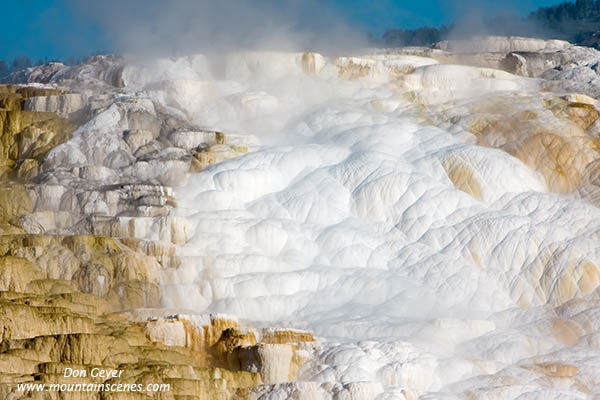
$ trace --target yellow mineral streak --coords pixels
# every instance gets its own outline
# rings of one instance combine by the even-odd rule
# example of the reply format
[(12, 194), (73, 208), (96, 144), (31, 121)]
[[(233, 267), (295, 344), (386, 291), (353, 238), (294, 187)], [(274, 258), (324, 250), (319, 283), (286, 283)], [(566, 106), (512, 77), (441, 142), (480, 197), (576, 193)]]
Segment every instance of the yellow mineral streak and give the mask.
[(566, 319), (556, 319), (552, 321), (552, 334), (556, 340), (557, 340), (561, 343), (571, 346), (575, 345), (579, 339), (583, 334), (583, 330), (576, 322)]
[(312, 342), (315, 340), (313, 332), (302, 331), (283, 329), (268, 329), (263, 335), (261, 339), (261, 343), (280, 344), (292, 343), (307, 342)]
[(26, 182), (37, 175), (37, 164), (49, 150), (67, 140), (70, 133), (77, 127), (73, 122), (51, 113), (27, 111), (22, 110), (22, 100), (29, 97), (63, 94), (62, 91), (24, 87), (0, 85), (0, 181), (8, 179)]
[(200, 172), (208, 166), (220, 162), (231, 159), (248, 152), (248, 146), (232, 145), (227, 144), (227, 138), (225, 134), (216, 132), (216, 145), (210, 146), (208, 149), (195, 153), (190, 168), (191, 172)]
[(577, 376), (579, 370), (576, 366), (568, 364), (558, 363), (541, 363), (539, 364), (534, 364), (522, 366), (523, 368), (539, 372), (550, 377), (556, 377), (560, 378)]
[[(43, 235), (1, 235), (0, 240), (0, 262), (4, 267), (0, 272), (2, 276), (1, 282), (4, 290), (24, 291), (29, 283), (36, 280), (60, 280), (68, 282), (83, 292), (106, 298), (113, 305), (114, 311), (139, 307), (158, 307), (160, 300), (158, 285), (158, 273), (162, 261), (167, 265), (178, 265), (178, 261), (165, 262), (166, 257), (175, 254), (165, 249), (166, 254), (161, 254), (161, 260), (154, 255), (155, 251), (165, 247), (146, 245), (144, 241), (129, 240), (125, 243), (112, 238), (89, 235), (57, 236)], [(15, 269), (21, 272), (14, 273)]]
[(303, 53), (301, 60), (301, 65), (304, 72), (304, 73), (309, 74), (315, 74), (317, 71), (315, 57), (315, 53), (311, 53), (310, 52), (306, 53)]
[(595, 107), (595, 101), (587, 96), (583, 95), (572, 95), (559, 98), (554, 98), (548, 99), (545, 103), (546, 108), (550, 109), (556, 117), (574, 123), (579, 127), (584, 130), (588, 128), (592, 124), (600, 117), (600, 114)]
[(451, 157), (443, 161), (442, 164), (449, 178), (456, 188), (466, 193), (479, 200), (482, 200), (482, 191), (481, 186), (474, 174), (475, 174), (472, 168), (462, 160), (456, 157)]
[(557, 257), (552, 257), (545, 266), (543, 273), (539, 279), (540, 288), (543, 290), (545, 297), (554, 304), (560, 305), (575, 297), (582, 297), (596, 290), (600, 285), (600, 272), (594, 264), (588, 261), (578, 262), (572, 262), (567, 265), (562, 264)]
[(216, 344), (221, 338), (223, 331), (231, 328), (238, 329), (241, 327), (237, 321), (225, 318), (211, 318), (211, 324), (203, 327), (202, 340), (203, 341), (202, 346), (210, 347)]
[(523, 140), (519, 145), (512, 148), (508, 151), (526, 164), (542, 173), (549, 188), (553, 191), (561, 193), (568, 193), (577, 188), (581, 182), (582, 174), (588, 164), (594, 160), (596, 156), (594, 149), (597, 145), (593, 139), (584, 137), (576, 138), (565, 138), (553, 133), (539, 133)]
[(362, 78), (368, 76), (374, 66), (370, 65), (375, 62), (372, 61), (356, 59), (348, 58), (341, 58), (338, 67), (338, 77), (341, 79), (352, 80)]
[[(499, 95), (482, 99), (468, 105), (466, 111), (457, 115), (452, 115), (443, 107), (437, 107), (442, 111), (438, 114), (433, 110), (434, 119), (439, 123), (445, 121), (461, 125), (464, 129), (475, 134), (479, 145), (502, 149), (520, 160), (533, 169), (541, 173), (551, 191), (568, 194), (583, 185), (589, 186), (584, 190), (586, 196), (600, 196), (593, 194), (597, 190), (589, 183), (597, 174), (590, 170), (590, 165), (597, 161), (600, 150), (600, 141), (597, 136), (599, 114), (596, 101), (584, 95), (548, 96), (540, 100), (522, 96)], [(458, 183), (451, 177), (456, 186), (468, 193), (473, 190), (467, 183), (472, 175), (460, 167), (451, 175), (456, 176)]]
[(32, 211), (33, 205), (27, 190), (23, 185), (15, 184), (7, 184), (0, 186), (0, 234), (8, 234), (21, 233), (23, 232), (18, 217)]

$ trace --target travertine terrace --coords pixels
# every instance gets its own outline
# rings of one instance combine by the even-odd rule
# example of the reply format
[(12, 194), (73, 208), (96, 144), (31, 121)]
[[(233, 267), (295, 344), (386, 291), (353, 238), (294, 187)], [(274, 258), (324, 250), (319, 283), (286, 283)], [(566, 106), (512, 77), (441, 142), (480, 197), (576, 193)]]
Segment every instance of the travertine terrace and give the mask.
[[(249, 52), (146, 60), (100, 55), (72, 68), (56, 63), (22, 71), (0, 88), (0, 334), (0, 397), (8, 399), (307, 399), (348, 400), (435, 399), (582, 399), (600, 397), (600, 173), (600, 52), (563, 42), (511, 37), (489, 37), (439, 43), (433, 48), (371, 49), (335, 57), (317, 53)], [(65, 382), (62, 370), (96, 368), (124, 370), (110, 382), (170, 383), (171, 391), (159, 393), (100, 393), (18, 392), (17, 382)]]

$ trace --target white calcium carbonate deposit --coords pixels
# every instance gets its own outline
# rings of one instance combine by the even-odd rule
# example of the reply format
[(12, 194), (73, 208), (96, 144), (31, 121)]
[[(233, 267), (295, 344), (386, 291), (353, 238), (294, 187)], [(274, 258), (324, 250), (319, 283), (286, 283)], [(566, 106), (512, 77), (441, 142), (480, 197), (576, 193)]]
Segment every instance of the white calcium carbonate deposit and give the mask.
[[(303, 71), (300, 55), (278, 54), (246, 54), (228, 56), (225, 81), (213, 82), (209, 86), (233, 88), (186, 111), (199, 122), (234, 128), (257, 136), (263, 145), (252, 153), (215, 165), (194, 176), (177, 193), (179, 214), (193, 222), (192, 238), (181, 251), (185, 262), (175, 276), (165, 276), (164, 306), (199, 312), (224, 312), (252, 321), (311, 329), (326, 340), (303, 371), (303, 380), (335, 383), (328, 391), (319, 386), (280, 385), (267, 390), (261, 399), (280, 399), (298, 390), (311, 398), (324, 398), (338, 392), (338, 399), (383, 399), (461, 397), (472, 391), (486, 398), (554, 399), (581, 398), (577, 385), (588, 385), (589, 392), (599, 394), (596, 384), (600, 363), (597, 332), (600, 319), (596, 319), (600, 216), (598, 209), (570, 196), (550, 193), (541, 174), (500, 149), (478, 146), (474, 135), (454, 126), (443, 129), (423, 121), (421, 107), (468, 97), (472, 100), (500, 93), (537, 99), (538, 82), (499, 71), (457, 66), (425, 66), (436, 61), (407, 56), (405, 70), (398, 74), (401, 56), (387, 62), (367, 57), (326, 63), (316, 71)], [(455, 187), (446, 165), (458, 162), (478, 184), (479, 198)], [(564, 312), (581, 314), (580, 338), (565, 342), (556, 328)], [(562, 364), (579, 366), (578, 375), (549, 379)], [(184, 96), (199, 84), (193, 81), (178, 88), (179, 102), (197, 101)]]
[[(262, 387), (252, 394), (258, 399), (436, 399), (467, 398), (494, 399), (576, 399), (600, 396), (600, 270), (600, 210), (575, 190), (592, 156), (584, 150), (573, 150), (573, 161), (585, 156), (573, 185), (551, 175), (556, 169), (530, 150), (533, 146), (509, 118), (539, 121), (564, 133), (561, 140), (584, 139), (586, 132), (549, 109), (554, 94), (542, 93), (542, 81), (491, 69), (439, 64), (436, 60), (419, 56), (378, 55), (331, 58), (309, 53), (242, 53), (216, 57), (192, 56), (124, 70), (126, 85), (179, 112), (201, 126), (255, 136), (260, 143), (243, 155), (208, 167), (175, 190), (175, 215), (187, 219), (189, 241), (178, 248), (183, 263), (179, 269), (162, 272), (163, 306), (191, 314), (228, 313), (259, 326), (283, 326), (312, 330), (321, 339), (296, 382)], [(172, 137), (187, 146), (197, 140), (181, 131)], [(104, 113), (108, 124), (120, 117), (115, 105)], [(82, 154), (72, 149), (61, 156), (76, 159)], [(104, 123), (98, 119), (95, 128), (100, 134)], [(530, 108), (535, 118), (521, 115)]]

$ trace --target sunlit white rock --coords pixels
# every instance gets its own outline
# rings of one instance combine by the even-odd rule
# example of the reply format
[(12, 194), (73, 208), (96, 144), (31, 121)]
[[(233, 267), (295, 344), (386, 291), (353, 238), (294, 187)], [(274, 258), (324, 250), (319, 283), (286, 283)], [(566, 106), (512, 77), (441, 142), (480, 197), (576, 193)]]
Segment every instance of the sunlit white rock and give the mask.
[[(43, 165), (46, 171), (76, 170), (81, 177), (110, 177), (105, 168), (148, 183), (178, 183), (176, 217), (124, 217), (95, 224), (96, 233), (177, 243), (181, 268), (160, 272), (165, 307), (202, 313), (224, 312), (261, 325), (283, 324), (313, 330), (324, 339), (322, 345), (305, 351), (311, 354), (298, 383), (284, 383), (288, 348), (268, 347), (258, 351), (276, 353), (277, 365), (251, 364), (274, 384), (252, 390), (253, 398), (367, 399), (450, 398), (575, 398), (600, 393), (594, 372), (600, 364), (597, 316), (600, 279), (600, 211), (593, 205), (594, 168), (590, 168), (577, 195), (553, 193), (541, 174), (509, 153), (504, 145), (518, 146), (523, 125), (488, 140), (485, 147), (477, 145), (482, 139), (467, 129), (478, 100), (508, 98), (516, 109), (536, 103), (536, 115), (566, 136), (576, 138), (587, 133), (543, 107), (545, 81), (526, 78), (491, 69), (439, 64), (425, 57), (377, 54), (332, 58), (310, 53), (233, 53), (213, 59), (200, 57), (164, 60), (150, 67), (124, 69), (125, 95), (103, 108), (67, 142), (50, 151)], [(247, 154), (212, 165), (186, 179), (184, 156), (205, 144), (224, 149), (203, 131), (180, 127), (165, 135), (166, 145), (158, 143), (152, 120), (129, 118), (134, 112), (158, 118), (160, 112), (216, 130), (230, 128), (236, 132), (227, 144), (256, 146)], [(492, 40), (486, 46), (487, 51), (565, 50), (567, 44), (516, 39)], [(66, 225), (57, 215), (41, 212), (24, 221), (31, 230)], [(96, 194), (79, 195), (90, 213), (103, 214), (112, 207), (110, 199)], [(179, 333), (158, 329), (154, 336), (179, 343)], [(62, 191), (48, 189), (46, 206), (55, 208)], [(152, 134), (136, 136), (134, 125), (147, 124)], [(567, 102), (596, 106), (593, 99), (573, 98)]]

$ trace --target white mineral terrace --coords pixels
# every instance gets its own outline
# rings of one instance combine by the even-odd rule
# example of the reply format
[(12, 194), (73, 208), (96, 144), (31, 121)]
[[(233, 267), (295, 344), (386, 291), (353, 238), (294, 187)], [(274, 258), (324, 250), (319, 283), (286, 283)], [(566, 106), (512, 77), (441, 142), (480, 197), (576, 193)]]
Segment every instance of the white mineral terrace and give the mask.
[[(283, 399), (297, 391), (308, 399), (365, 399), (585, 399), (600, 395), (600, 198), (598, 176), (598, 102), (589, 96), (569, 94), (562, 82), (519, 76), (495, 69), (440, 64), (435, 59), (413, 55), (358, 55), (336, 58), (307, 53), (236, 53), (217, 57), (199, 55), (124, 67), (120, 98), (48, 155), (49, 166), (73, 165), (117, 151), (123, 145), (109, 133), (122, 130), (124, 106), (155, 113), (155, 105), (205, 128), (234, 133), (232, 143), (249, 146), (248, 152), (188, 175), (174, 160), (123, 167), (123, 173), (144, 180), (155, 179), (174, 187), (173, 225), (185, 224), (183, 239), (177, 241), (181, 267), (160, 271), (163, 307), (186, 314), (224, 313), (261, 327), (281, 326), (312, 331), (320, 338), (296, 382), (262, 387), (256, 396), (263, 400)], [(172, 137), (179, 147), (194, 147), (203, 132), (179, 131)], [(567, 48), (563, 42), (543, 45), (527, 42), (525, 48), (547, 52)]]

